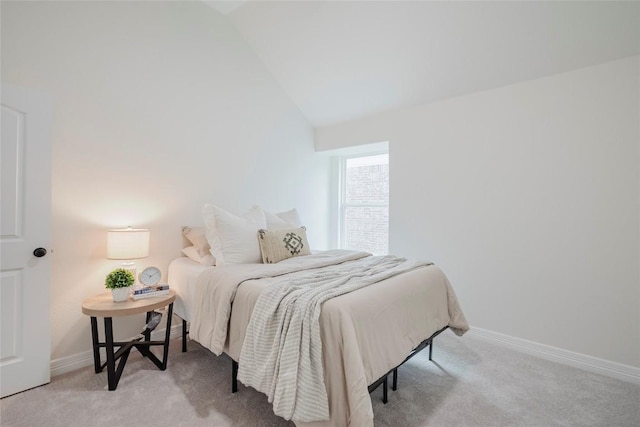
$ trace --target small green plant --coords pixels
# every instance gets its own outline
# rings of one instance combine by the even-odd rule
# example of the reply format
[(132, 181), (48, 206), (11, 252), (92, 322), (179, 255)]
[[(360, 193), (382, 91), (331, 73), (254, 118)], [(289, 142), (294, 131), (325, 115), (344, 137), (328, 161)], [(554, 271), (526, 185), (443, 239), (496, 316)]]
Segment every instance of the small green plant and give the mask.
[(133, 285), (135, 281), (133, 274), (129, 271), (122, 268), (120, 268), (113, 271), (107, 275), (105, 282), (105, 287), (108, 289), (113, 289), (120, 288), (129, 287)]

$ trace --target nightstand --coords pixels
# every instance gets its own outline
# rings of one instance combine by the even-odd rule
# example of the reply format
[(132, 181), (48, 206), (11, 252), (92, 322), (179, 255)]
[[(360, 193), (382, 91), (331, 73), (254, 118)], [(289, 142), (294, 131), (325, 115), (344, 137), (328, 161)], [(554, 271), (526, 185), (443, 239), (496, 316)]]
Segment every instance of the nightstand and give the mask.
[[(165, 370), (167, 365), (173, 303), (176, 297), (175, 291), (171, 290), (169, 294), (156, 297), (145, 298), (136, 300), (130, 299), (124, 302), (113, 302), (111, 292), (104, 293), (84, 300), (82, 306), (82, 313), (91, 317), (91, 326), (95, 372), (100, 373), (106, 366), (108, 375), (108, 384), (109, 390), (115, 390), (117, 386), (132, 347), (136, 347), (141, 354), (149, 359), (161, 370)], [(165, 337), (164, 341), (150, 341), (150, 333), (127, 342), (114, 342), (112, 321), (113, 317), (134, 315), (135, 314), (146, 313), (148, 323), (152, 310), (168, 306)], [(105, 341), (100, 343), (97, 325), (97, 317), (104, 318)], [(150, 346), (163, 346), (163, 360), (159, 360), (150, 350)], [(105, 347), (107, 361), (101, 365), (99, 348)]]

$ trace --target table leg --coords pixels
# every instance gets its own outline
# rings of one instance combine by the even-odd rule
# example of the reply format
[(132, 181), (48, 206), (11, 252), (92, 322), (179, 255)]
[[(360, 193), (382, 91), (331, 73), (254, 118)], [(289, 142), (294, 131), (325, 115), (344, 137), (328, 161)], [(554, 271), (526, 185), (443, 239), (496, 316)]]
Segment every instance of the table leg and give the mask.
[[(115, 390), (118, 384), (127, 360), (131, 350), (140, 338), (138, 338), (126, 343), (114, 343), (113, 338), (112, 318), (108, 317), (104, 318), (105, 328), (105, 345), (107, 362), (106, 363), (108, 378), (108, 382), (109, 390)], [(113, 351), (116, 344), (120, 347), (117, 352)], [(116, 360), (118, 360), (118, 364), (116, 368)]]
[(160, 369), (165, 371), (167, 364), (170, 339), (171, 328), (173, 309), (173, 302), (168, 306), (167, 315), (167, 319), (165, 337), (163, 356), (163, 360), (162, 365)]
[(99, 338), (98, 334), (97, 321), (96, 317), (90, 317), (91, 323), (92, 343), (93, 349), (94, 365), (95, 373), (101, 373), (101, 362), (99, 348)]
[[(144, 338), (144, 341), (150, 341), (151, 332), (149, 331), (148, 331), (143, 334)], [(146, 324), (148, 324), (151, 318), (152, 312), (147, 312), (146, 315)], [(141, 352), (141, 354), (144, 356), (142, 357), (146, 357), (146, 353), (145, 352)]]
[[(171, 323), (173, 311), (173, 303), (168, 305), (165, 337), (164, 341), (150, 341), (147, 339), (141, 342), (133, 344), (140, 352), (150, 360), (161, 370), (166, 370), (167, 364), (171, 330)], [(150, 346), (163, 346), (163, 356), (161, 361), (153, 352), (152, 354)]]
[(109, 390), (115, 390), (117, 386), (117, 382), (115, 368), (114, 346), (113, 339), (112, 317), (104, 317), (105, 331), (106, 355), (107, 360), (107, 364), (108, 382)]

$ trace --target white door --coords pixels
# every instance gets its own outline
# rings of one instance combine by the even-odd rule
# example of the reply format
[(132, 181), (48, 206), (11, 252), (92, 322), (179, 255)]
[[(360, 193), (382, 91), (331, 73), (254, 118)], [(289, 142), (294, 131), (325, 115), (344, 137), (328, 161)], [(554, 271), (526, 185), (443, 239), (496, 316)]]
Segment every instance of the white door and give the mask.
[(0, 177), (1, 181), (0, 242), (0, 393), (2, 397), (50, 382), (51, 292), (50, 288), (51, 258), (51, 147), (52, 102), (49, 97), (35, 91), (4, 84), (0, 85), (1, 97), (1, 126)]

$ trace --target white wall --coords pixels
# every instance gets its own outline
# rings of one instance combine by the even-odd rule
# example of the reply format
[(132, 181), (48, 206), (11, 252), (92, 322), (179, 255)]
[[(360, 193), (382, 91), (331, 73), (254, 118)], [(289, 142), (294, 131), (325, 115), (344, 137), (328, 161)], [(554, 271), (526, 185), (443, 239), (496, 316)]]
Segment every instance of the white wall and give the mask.
[[(54, 97), (53, 156), (53, 204), (52, 359), (56, 359), (90, 350), (89, 319), (81, 314), (81, 300), (103, 290), (104, 276), (119, 263), (106, 260), (106, 229), (130, 225), (151, 229), (151, 256), (138, 262), (139, 269), (154, 264), (166, 274), (169, 261), (180, 254), (182, 242), (180, 228), (182, 224), (201, 224), (200, 207), (209, 201), (239, 213), (256, 203), (275, 211), (297, 207), (309, 228), (309, 239), (315, 247), (327, 246), (327, 196), (328, 172), (328, 160), (314, 154), (312, 129), (236, 31), (216, 10), (197, 2), (2, 2), (2, 81), (47, 92)], [(142, 317), (115, 322), (117, 338), (136, 334), (144, 323)]]
[(400, 111), (395, 111), (336, 126), (316, 129), (316, 149), (325, 150), (383, 140), (390, 141), (390, 246), (393, 253), (430, 259), (439, 264), (450, 277), (472, 326), (640, 368), (640, 57), (635, 57)]

